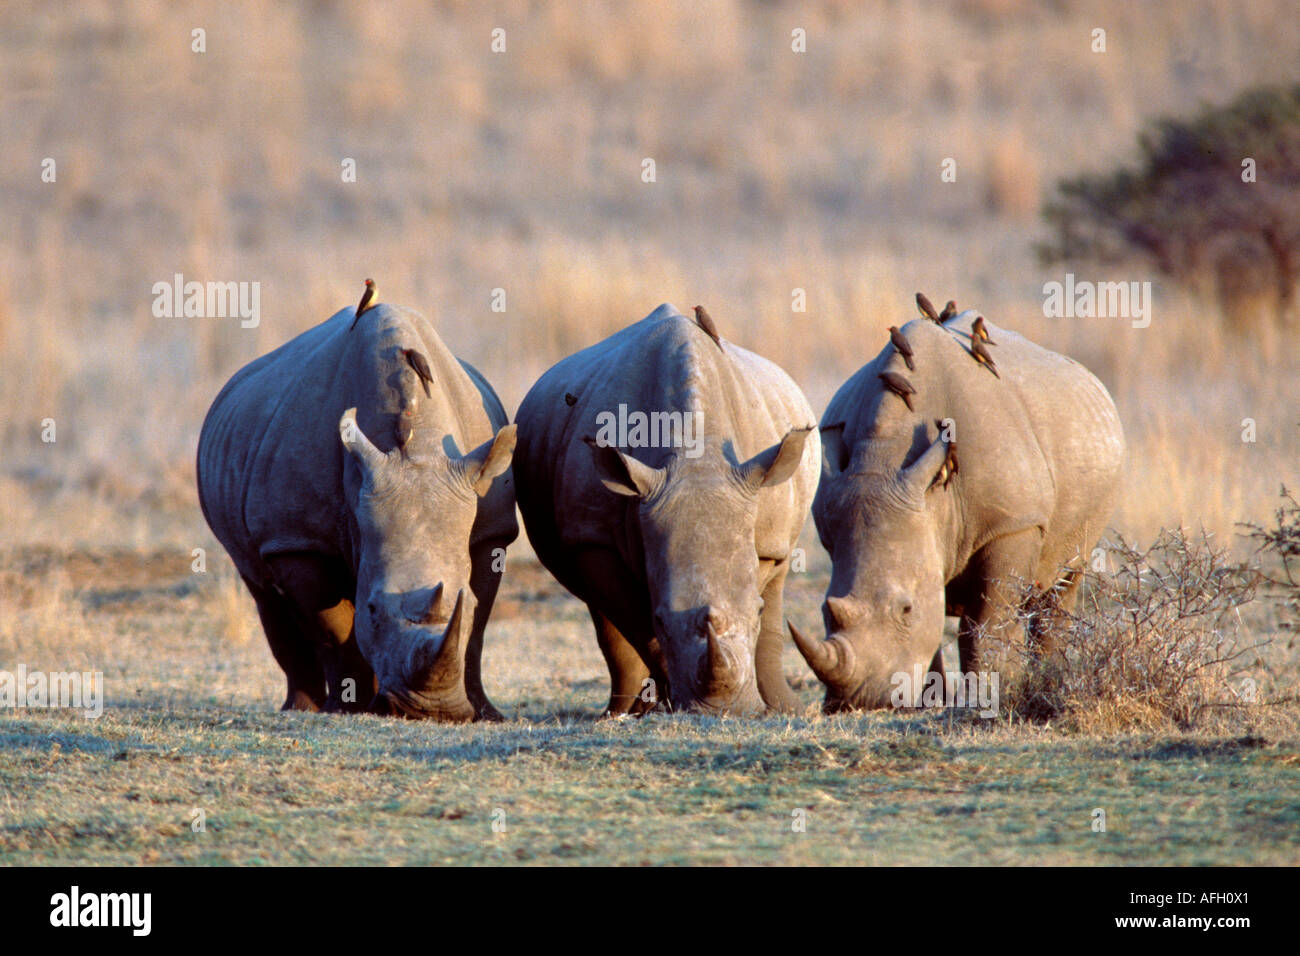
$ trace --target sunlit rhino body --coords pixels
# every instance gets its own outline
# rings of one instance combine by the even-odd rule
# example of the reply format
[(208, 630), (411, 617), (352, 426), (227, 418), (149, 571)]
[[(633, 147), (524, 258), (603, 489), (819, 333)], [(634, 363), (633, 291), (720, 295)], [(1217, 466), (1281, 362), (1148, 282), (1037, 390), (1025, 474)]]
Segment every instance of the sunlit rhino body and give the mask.
[[(773, 363), (724, 341), (716, 342), (698, 325), (665, 303), (643, 320), (555, 365), (530, 390), (516, 415), (521, 437), (513, 462), (519, 503), (529, 538), (540, 560), (566, 588), (587, 603), (613, 680), (608, 713), (642, 712), (665, 695), (674, 708), (716, 713), (798, 708), (780, 667), (782, 588), (820, 469), (813, 411), (793, 381)], [(644, 422), (682, 422), (679, 447), (642, 447), (646, 432), (636, 432), (637, 412)], [(613, 428), (616, 418), (633, 429), (623, 450), (600, 443), (629, 427)]]
[[(911, 687), (909, 704), (916, 704), (923, 687), (911, 675), (942, 670), (940, 652), (945, 613), (960, 617), (959, 648), (963, 672), (978, 668), (977, 638), (982, 628), (1015, 627), (1012, 592), (1021, 581), (1044, 589), (1057, 584), (1061, 566), (1088, 557), (1118, 497), (1125, 442), (1116, 408), (1102, 384), (1078, 363), (986, 322), (1000, 379), (968, 352), (974, 312), (963, 312), (941, 326), (921, 318), (901, 329), (914, 354), (915, 371), (907, 371), (903, 358), (891, 344), (839, 388), (822, 419), (823, 473), (812, 511), (819, 535), (832, 558), (832, 575), (822, 612), (828, 640), (812, 641), (795, 630), (796, 643), (827, 689), (825, 709), (889, 706), (894, 688)], [(959, 469), (944, 488), (941, 472), (949, 450), (935, 421), (952, 419)], [(913, 412), (877, 378), (885, 370), (903, 374), (915, 388)], [(1073, 602), (1078, 577), (1068, 575), (1060, 582), (1063, 604)]]
[[(426, 318), (412, 310), (380, 304), (366, 311), (350, 331), (356, 309), (348, 308), (238, 371), (218, 395), (203, 424), (196, 467), (204, 516), (252, 592), (273, 654), (288, 678), (285, 709), (365, 709), (450, 720), (499, 717), (483, 692), (479, 667), (483, 630), (497, 591), (505, 548), (518, 535), (509, 465), (515, 432), (493, 390), (477, 371), (451, 354)], [(403, 350), (414, 349), (426, 357), (434, 378), (428, 396)], [(410, 440), (404, 449), (395, 445), (400, 415)]]

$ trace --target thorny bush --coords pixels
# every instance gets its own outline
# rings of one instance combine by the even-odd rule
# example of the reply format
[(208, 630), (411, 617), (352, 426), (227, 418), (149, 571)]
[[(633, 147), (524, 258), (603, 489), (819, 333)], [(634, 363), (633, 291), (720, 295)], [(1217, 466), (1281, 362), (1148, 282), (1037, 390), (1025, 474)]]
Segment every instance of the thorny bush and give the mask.
[(1109, 550), (1105, 571), (1091, 566), (1074, 572), (1083, 576), (1078, 600), (1072, 610), (1061, 607), (1059, 590), (1023, 589), (1019, 617), (1031, 639), (1011, 652), (1022, 656), (1020, 675), (1009, 683), (1003, 702), (1011, 713), (1035, 721), (1057, 720), (1074, 729), (1096, 732), (1174, 725), (1191, 730), (1211, 708), (1242, 707), (1255, 703), (1255, 682), (1242, 679), (1242, 672), (1258, 663), (1257, 651), (1269, 641), (1253, 641), (1245, 632), (1238, 609), (1254, 598), (1262, 576), (1247, 564), (1229, 562), (1227, 550), (1216, 547), (1208, 533), (1191, 536), (1180, 530), (1162, 530), (1150, 546), (1142, 550), (1119, 537)]

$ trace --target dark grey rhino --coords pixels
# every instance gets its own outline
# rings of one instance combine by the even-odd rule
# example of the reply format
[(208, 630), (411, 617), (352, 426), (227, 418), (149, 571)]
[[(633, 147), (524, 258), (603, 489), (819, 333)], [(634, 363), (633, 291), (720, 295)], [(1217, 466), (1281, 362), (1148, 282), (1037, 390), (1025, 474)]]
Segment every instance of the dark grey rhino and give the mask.
[(773, 363), (714, 336), (711, 322), (698, 324), (665, 303), (641, 321), (554, 365), (530, 390), (518, 410), (520, 439), (513, 466), (524, 525), (540, 561), (574, 594), (587, 604), (613, 681), (608, 714), (643, 711), (665, 696), (674, 708), (712, 713), (753, 713), (764, 708), (792, 711), (799, 708), (781, 670), (783, 583), (816, 486), (820, 450), (811, 409), (795, 383)]
[(509, 464), (516, 436), (494, 391), (477, 371), (451, 354), (426, 318), (412, 309), (379, 304), (359, 313), (351, 306), (238, 371), (217, 396), (203, 423), (197, 458), (198, 491), (204, 515), (252, 593), (274, 656), (288, 678), (285, 709), (365, 709), (452, 721), (500, 717), (484, 693), (479, 670), (483, 631), (495, 598), (506, 547), (518, 534)]

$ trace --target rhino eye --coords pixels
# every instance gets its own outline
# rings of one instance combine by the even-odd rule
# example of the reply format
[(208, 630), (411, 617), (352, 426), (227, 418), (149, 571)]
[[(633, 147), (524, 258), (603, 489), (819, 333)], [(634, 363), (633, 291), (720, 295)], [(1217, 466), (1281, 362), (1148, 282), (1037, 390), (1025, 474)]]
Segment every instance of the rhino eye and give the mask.
[(370, 601), (367, 605), (367, 611), (373, 619), (377, 614), (377, 605), (374, 601)]
[(900, 621), (903, 626), (910, 626), (912, 622), (912, 616), (913, 604), (910, 600), (904, 599), (899, 599), (895, 606), (896, 610), (895, 612), (896, 618)]

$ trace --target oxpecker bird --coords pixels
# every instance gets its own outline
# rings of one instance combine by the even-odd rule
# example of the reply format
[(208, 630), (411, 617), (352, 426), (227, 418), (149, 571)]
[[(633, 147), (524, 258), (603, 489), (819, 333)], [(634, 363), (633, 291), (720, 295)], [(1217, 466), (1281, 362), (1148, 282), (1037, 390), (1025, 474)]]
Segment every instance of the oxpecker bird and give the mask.
[(954, 477), (958, 474), (959, 468), (957, 453), (957, 444), (954, 440), (953, 442), (948, 443), (948, 450), (944, 465), (946, 472), (943, 482), (943, 487), (946, 489)]
[(897, 373), (887, 371), (878, 374), (878, 378), (881, 380), (886, 389), (899, 396), (910, 410), (915, 410), (909, 395), (915, 394), (916, 390), (905, 377)]
[(715, 325), (704, 307), (697, 304), (694, 308), (694, 312), (697, 325), (711, 337), (721, 350), (721, 345), (720, 338)]
[(916, 292), (916, 303), (922, 315), (932, 321), (939, 322), (939, 318), (937, 313), (929, 299), (922, 292)]
[(431, 397), (430, 383), (433, 379), (427, 360), (420, 352), (414, 349), (403, 349), (402, 352), (411, 368), (415, 371), (420, 380), (427, 397)]
[(1000, 379), (1000, 375), (997, 371), (996, 366), (991, 356), (988, 352), (982, 340), (976, 336), (972, 336), (970, 346), (971, 352), (976, 361), (990, 370), (994, 375)]
[(976, 317), (972, 325), (972, 336), (981, 340), (985, 343), (991, 345), (996, 345), (991, 339), (986, 329), (983, 315)]
[[(945, 459), (930, 486), (940, 485), (946, 489), (959, 469), (957, 455), (957, 445), (956, 440), (946, 442), (946, 454)], [(936, 426), (942, 436), (943, 430), (942, 420), (936, 420)]]
[(945, 305), (944, 309), (940, 313), (937, 321), (942, 324), (957, 313), (957, 309), (955, 300), (949, 300)]
[(903, 358), (909, 370), (915, 370), (915, 366), (913, 358), (913, 350), (907, 340), (896, 326), (890, 326), (889, 329), (891, 342), (896, 350)]
[(373, 279), (367, 278), (365, 281), (365, 290), (355, 313), (354, 320), (349, 329), (353, 328), (362, 313), (377, 303), (377, 291), (375, 283)]

